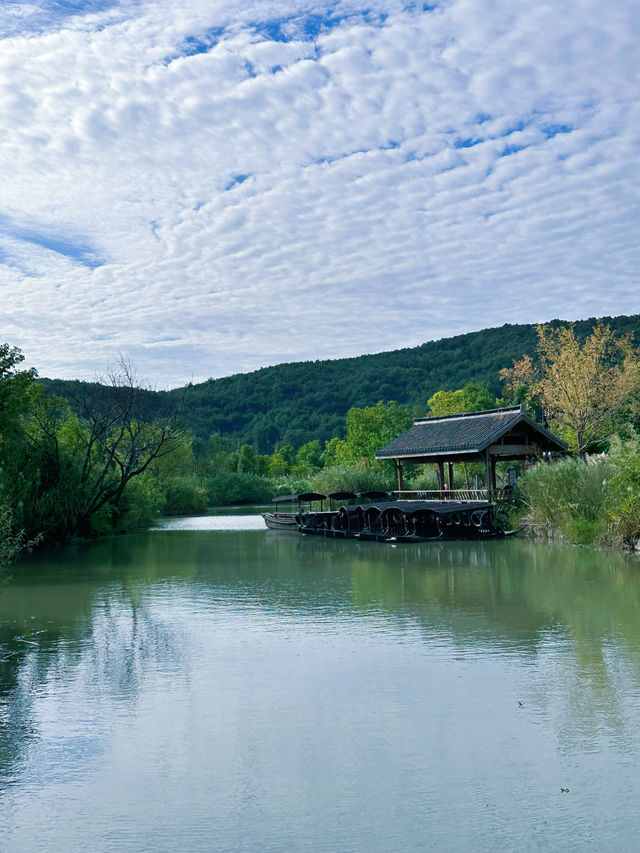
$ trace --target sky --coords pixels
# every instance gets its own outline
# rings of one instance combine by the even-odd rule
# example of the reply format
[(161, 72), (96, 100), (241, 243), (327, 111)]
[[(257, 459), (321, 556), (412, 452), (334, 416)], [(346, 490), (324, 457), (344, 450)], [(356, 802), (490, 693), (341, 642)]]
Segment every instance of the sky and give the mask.
[(625, 0), (432, 0), (431, 4), (347, 0), (0, 0), (0, 340), (19, 347), (42, 376), (92, 379), (120, 351), (157, 387), (172, 387), (288, 361), (334, 358), (398, 348), (496, 325), (640, 312), (640, 3)]

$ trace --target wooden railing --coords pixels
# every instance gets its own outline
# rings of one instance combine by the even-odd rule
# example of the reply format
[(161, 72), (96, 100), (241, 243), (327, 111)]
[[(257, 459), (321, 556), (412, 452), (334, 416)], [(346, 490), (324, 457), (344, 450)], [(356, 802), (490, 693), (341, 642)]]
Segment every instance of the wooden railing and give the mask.
[(393, 491), (392, 494), (395, 500), (445, 501), (468, 502), (478, 502), (495, 500), (499, 500), (503, 497), (502, 493), (502, 489), (493, 490), (481, 489), (445, 489), (441, 490)]

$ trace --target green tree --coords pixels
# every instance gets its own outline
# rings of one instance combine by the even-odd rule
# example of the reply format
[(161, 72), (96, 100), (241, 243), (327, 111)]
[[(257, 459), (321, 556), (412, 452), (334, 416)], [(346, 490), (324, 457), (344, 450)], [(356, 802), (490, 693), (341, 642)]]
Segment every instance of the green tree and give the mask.
[(160, 512), (171, 513), (204, 512), (207, 506), (206, 486), (194, 453), (194, 439), (192, 433), (184, 432), (181, 438), (177, 440), (174, 452), (155, 459), (147, 471), (126, 487), (124, 498), (127, 511), (118, 517), (119, 525), (138, 526), (148, 518), (152, 518)]
[(237, 469), (238, 473), (257, 473), (257, 454), (254, 445), (242, 444), (238, 450), (237, 457)]
[(0, 462), (4, 446), (4, 452), (8, 452), (7, 448), (11, 441), (21, 432), (25, 415), (30, 408), (32, 402), (33, 384), (38, 374), (34, 369), (20, 370), (19, 367), (25, 359), (20, 349), (5, 343), (0, 345)]
[(478, 380), (471, 380), (463, 388), (452, 391), (439, 390), (428, 400), (429, 416), (438, 416), (491, 409), (496, 407), (497, 401), (495, 397), (484, 384)]
[(277, 447), (267, 463), (267, 474), (272, 477), (276, 477), (281, 476), (290, 472), (295, 462), (295, 455), (292, 444), (282, 444)]
[(408, 428), (411, 424), (412, 420), (405, 406), (393, 401), (387, 403), (380, 401), (374, 406), (359, 408), (351, 408), (348, 412), (346, 418), (347, 435), (345, 441), (337, 448), (338, 462), (345, 465), (362, 464), (372, 464), (377, 451)]
[(337, 437), (333, 437), (325, 442), (325, 445), (321, 457), (322, 466), (327, 468), (329, 467), (333, 467), (339, 464), (339, 460), (341, 453), (341, 449), (344, 444), (344, 440)]
[(263, 477), (267, 476), (268, 465), (271, 457), (267, 454), (256, 454), (256, 467), (255, 472), (258, 476)]
[(194, 441), (193, 436), (190, 432), (181, 430), (180, 434), (176, 436), (172, 452), (154, 459), (149, 467), (149, 473), (161, 480), (183, 476), (190, 476), (195, 472), (196, 462), (194, 454)]
[(73, 414), (66, 400), (41, 396), (34, 403), (25, 428), (26, 442), (21, 454), (14, 455), (12, 477), (4, 476), (3, 485), (11, 494), (10, 501), (19, 523), (23, 521), (28, 535), (40, 532), (59, 538), (90, 534), (94, 529), (94, 521), (99, 518), (100, 529), (117, 516), (129, 482), (145, 473), (183, 445), (184, 433), (175, 427), (172, 419), (152, 419), (147, 416), (142, 390), (137, 383), (134, 370), (126, 360), (120, 359), (107, 375), (108, 385), (84, 384), (75, 402), (80, 415)]
[(316, 472), (322, 467), (322, 451), (320, 441), (316, 439), (303, 444), (296, 453), (295, 464), (293, 467), (293, 473), (297, 474), (306, 475)]
[(271, 455), (267, 464), (267, 474), (271, 477), (277, 477), (289, 473), (291, 466), (290, 461), (282, 450), (275, 450), (273, 454)]
[(228, 437), (223, 436), (218, 432), (209, 436), (207, 442), (206, 451), (205, 470), (212, 475), (220, 475), (230, 473), (236, 469), (237, 465), (237, 458), (235, 448), (235, 443)]
[[(25, 459), (28, 448), (25, 428), (37, 389), (34, 381), (38, 375), (34, 369), (23, 370), (19, 367), (24, 361), (24, 356), (18, 348), (5, 343), (0, 345), (0, 565), (8, 564), (22, 551), (27, 550), (38, 542), (39, 536), (28, 542), (24, 528), (16, 514), (16, 485), (24, 475)], [(21, 495), (28, 500), (28, 494)]]

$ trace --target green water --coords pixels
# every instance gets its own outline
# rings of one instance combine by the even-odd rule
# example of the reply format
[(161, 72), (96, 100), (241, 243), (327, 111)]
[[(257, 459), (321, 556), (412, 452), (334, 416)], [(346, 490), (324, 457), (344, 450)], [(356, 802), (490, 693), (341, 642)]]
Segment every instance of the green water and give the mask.
[(637, 850), (640, 824), (640, 562), (634, 558), (514, 540), (397, 546), (330, 540), (262, 530), (259, 517), (219, 515), (205, 519), (176, 521), (173, 528), (102, 541), (69, 553), (16, 566), (0, 584), (0, 852), (5, 853), (112, 851), (120, 853), (311, 851), (326, 853), (394, 851), (592, 851), (602, 853)]

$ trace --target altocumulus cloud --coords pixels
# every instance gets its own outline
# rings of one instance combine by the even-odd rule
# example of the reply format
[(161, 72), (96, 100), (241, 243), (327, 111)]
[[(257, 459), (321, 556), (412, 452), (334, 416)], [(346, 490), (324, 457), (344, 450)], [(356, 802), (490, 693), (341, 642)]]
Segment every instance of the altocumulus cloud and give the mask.
[(141, 371), (166, 386), (287, 360), (339, 356), (386, 349), (505, 322), (637, 312), (638, 305), (638, 168), (640, 7), (632, 0), (568, 0), (560, 5), (554, 0), (449, 0), (427, 4), (337, 2), (168, 0), (122, 2), (66, 0), (4, 1), (0, 25), (0, 304), (3, 339), (20, 346), (45, 375), (91, 377), (117, 349), (130, 353)]

